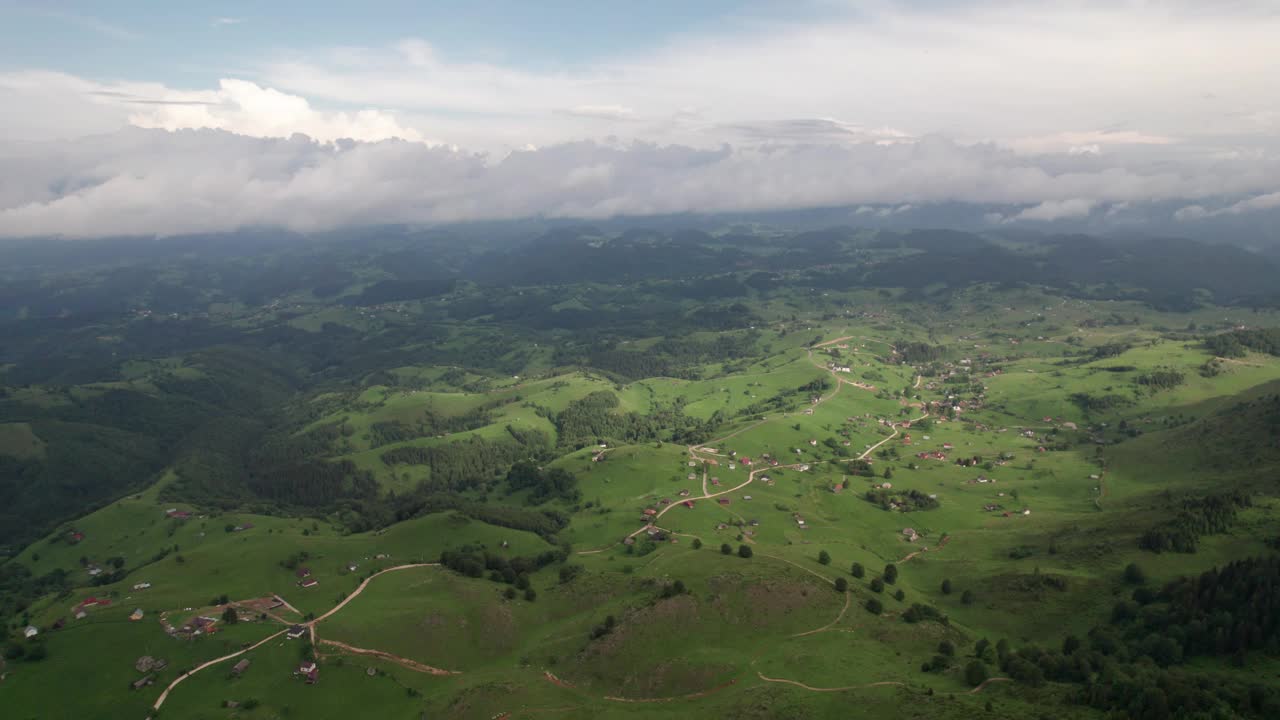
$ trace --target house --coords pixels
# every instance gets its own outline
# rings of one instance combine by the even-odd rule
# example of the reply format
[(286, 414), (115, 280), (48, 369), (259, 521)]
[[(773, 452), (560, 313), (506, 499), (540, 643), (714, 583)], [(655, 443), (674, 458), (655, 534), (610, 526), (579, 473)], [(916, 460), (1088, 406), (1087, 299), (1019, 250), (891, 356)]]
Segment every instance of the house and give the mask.
[(693, 501), (686, 500), (681, 504), (684, 506), (691, 509), (695, 506), (694, 505)]
[(24, 638), (31, 638), (36, 636), (39, 632), (38, 628), (30, 625), (25, 627), (23, 632)]
[(301, 674), (305, 675), (310, 673), (318, 668), (314, 661), (305, 661), (299, 666), (298, 671)]
[(658, 502), (662, 505), (669, 505), (671, 501), (667, 498), (663, 498)]
[(312, 668), (306, 675), (306, 684), (315, 684), (318, 680), (318, 668), (313, 665)]
[(752, 499), (752, 496), (750, 495), (745, 495), (744, 494), (743, 499), (749, 501)]
[(77, 544), (83, 540), (85, 536), (82, 532), (73, 530), (69, 533), (68, 540), (69, 544)]
[(186, 520), (191, 519), (192, 515), (189, 511), (177, 510), (176, 508), (172, 508), (166, 511), (166, 516), (172, 519)]
[(254, 523), (244, 523), (234, 527), (232, 531), (239, 532), (243, 531), (254, 528)]
[(243, 673), (250, 665), (250, 659), (242, 659), (233, 666), (232, 670), (232, 674), (237, 677), (243, 674)]
[(102, 568), (94, 564), (92, 564), (87, 567), (87, 572), (91, 577), (95, 577), (99, 575), (103, 572)]
[(817, 446), (818, 442), (816, 439), (811, 439), (807, 442), (812, 446)]
[(643, 515), (648, 516), (653, 516), (657, 514), (656, 510), (652, 508), (647, 508), (643, 511)]
[(954, 445), (951, 443), (943, 443), (943, 446), (942, 446), (944, 450), (950, 450), (954, 448)]
[(77, 620), (85, 619), (87, 616), (87, 614), (83, 608), (77, 608), (74, 614), (74, 618)]
[(752, 526), (753, 527), (757, 527), (760, 523), (758, 519), (751, 519), (748, 524)]
[(718, 504), (724, 505), (728, 505), (730, 504), (730, 500), (731, 499), (722, 497), (717, 500)]
[(797, 468), (798, 471), (803, 472), (810, 470), (811, 466), (807, 464), (800, 464)]
[(687, 475), (687, 480), (692, 481), (696, 479), (696, 475), (695, 473), (691, 473)]
[(681, 497), (688, 497), (690, 494), (690, 490), (686, 489), (682, 489), (679, 493), (680, 498)]
[(913, 542), (919, 539), (919, 534), (912, 528), (903, 528), (902, 533), (905, 539), (909, 542)]
[(152, 587), (151, 583), (147, 582), (141, 582), (133, 585), (133, 590), (143, 590), (148, 589)]
[(353, 562), (347, 564), (346, 568), (348, 572), (355, 572), (358, 567), (357, 563)]
[(739, 460), (743, 466), (748, 466), (752, 465), (752, 459), (749, 457), (743, 457)]
[(298, 639), (306, 634), (306, 629), (304, 626), (295, 624), (289, 628), (286, 634), (288, 639)]
[(311, 573), (310, 569), (306, 567), (299, 567), (295, 572), (296, 577), (300, 579), (309, 577)]
[(138, 621), (144, 618), (144, 611), (140, 608), (138, 608), (133, 611), (129, 617), (129, 621)]
[(318, 585), (318, 581), (313, 578), (307, 578), (298, 584), (303, 588), (309, 588)]

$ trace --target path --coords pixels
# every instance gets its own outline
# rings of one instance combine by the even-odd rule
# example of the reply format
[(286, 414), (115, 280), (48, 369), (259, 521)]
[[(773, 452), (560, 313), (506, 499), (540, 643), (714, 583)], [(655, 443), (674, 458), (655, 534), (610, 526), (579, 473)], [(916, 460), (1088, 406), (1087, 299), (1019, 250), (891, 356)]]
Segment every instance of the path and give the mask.
[(993, 682), (1011, 682), (1013, 679), (1006, 677), (993, 677), (987, 679), (971, 690), (969, 694), (976, 694)]
[(795, 634), (790, 637), (801, 637), (823, 632), (829, 629), (839, 623), (846, 613), (851, 603), (852, 593), (849, 591), (845, 591), (845, 601), (843, 606), (836, 618), (827, 624), (821, 627), (816, 629)]
[(317, 641), (322, 644), (336, 647), (344, 651), (356, 654), (374, 656), (397, 664), (414, 671), (440, 676), (454, 675), (461, 674), (457, 671), (440, 669), (382, 651), (355, 647), (338, 641), (323, 639)]
[[(922, 554), (930, 551), (929, 547), (924, 547), (919, 550), (910, 553), (896, 562), (900, 564), (904, 563)], [(951, 536), (949, 535), (942, 539), (938, 545), (932, 550), (940, 550), (951, 540)]]
[(246, 653), (285, 633), (285, 630), (281, 630), (248, 647), (227, 655), (208, 661), (176, 677), (162, 692), (153, 705), (153, 710), (159, 710), (172, 690), (181, 682), (192, 675), (206, 668)]
[(758, 678), (767, 682), (784, 683), (803, 688), (804, 689), (816, 692), (840, 692), (873, 687), (890, 686), (905, 686), (905, 683), (894, 681), (882, 681), (859, 685), (831, 688), (821, 688), (810, 686), (798, 681), (768, 677), (757, 671)]
[(362, 593), (372, 580), (384, 574), (396, 571), (413, 568), (438, 566), (440, 563), (418, 563), (396, 566), (382, 570), (366, 578), (352, 593), (347, 596), (337, 605), (321, 616), (303, 624), (307, 627), (311, 627), (331, 616), (340, 610)]

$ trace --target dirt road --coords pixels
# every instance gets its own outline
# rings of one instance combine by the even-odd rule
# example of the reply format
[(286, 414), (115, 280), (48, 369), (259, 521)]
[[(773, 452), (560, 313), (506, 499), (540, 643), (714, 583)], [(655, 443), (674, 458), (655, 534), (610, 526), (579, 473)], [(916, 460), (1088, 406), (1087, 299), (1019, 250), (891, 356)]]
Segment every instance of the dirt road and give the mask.
[(244, 654), (256, 648), (285, 633), (285, 630), (280, 630), (255, 644), (241, 650), (206, 662), (176, 677), (162, 692), (153, 705), (153, 710), (159, 710), (166, 700), (171, 691), (180, 683), (187, 678), (202, 670), (230, 659)]
[(440, 669), (382, 651), (355, 647), (338, 641), (320, 639), (319, 644), (336, 647), (345, 652), (376, 657), (392, 662), (408, 669), (432, 675), (443, 676), (461, 674), (457, 671)]

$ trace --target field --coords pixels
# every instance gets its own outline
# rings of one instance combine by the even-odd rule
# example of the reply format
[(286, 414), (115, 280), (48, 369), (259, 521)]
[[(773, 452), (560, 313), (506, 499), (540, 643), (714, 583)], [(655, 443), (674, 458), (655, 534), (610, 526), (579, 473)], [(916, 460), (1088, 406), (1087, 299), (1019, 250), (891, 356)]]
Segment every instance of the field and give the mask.
[[(1090, 304), (1029, 290), (974, 291), (956, 296), (945, 312), (927, 306), (792, 319), (772, 304), (754, 308), (770, 323), (747, 358), (698, 365), (684, 376), (626, 380), (590, 369), (557, 369), (539, 360), (521, 377), (430, 365), (397, 367), (353, 390), (325, 390), (298, 401), (308, 417), (292, 431), (296, 439), (341, 426), (323, 453), (371, 475), (380, 495), (405, 495), (438, 480), (428, 464), (388, 464), (388, 450), (448, 448), (477, 437), (498, 446), (521, 430), (538, 430), (548, 441), (537, 472), (566, 471), (577, 493), (540, 498), (497, 475), (474, 487), (450, 488), (449, 507), (422, 506), (371, 530), (351, 531), (346, 521), (368, 510), (355, 503), (327, 512), (268, 512), (251, 504), (228, 510), (162, 499), (179, 475), (172, 468), (150, 486), (63, 525), (12, 559), (36, 576), (65, 570), (73, 589), (32, 602), (21, 622), (39, 628), (45, 660), (7, 662), (0, 700), (16, 717), (144, 717), (158, 702), (162, 718), (387, 717), (821, 717), (858, 709), (870, 717), (1033, 717), (1050, 703), (1053, 717), (1103, 717), (1088, 707), (1067, 703), (1068, 686), (1024, 687), (989, 667), (996, 680), (976, 687), (964, 674), (980, 639), (1053, 647), (1109, 619), (1114, 602), (1127, 597), (1125, 566), (1140, 563), (1152, 586), (1243, 557), (1266, 555), (1280, 528), (1280, 499), (1247, 468), (1232, 465), (1239, 402), (1270, 397), (1280, 386), (1280, 358), (1254, 353), (1204, 373), (1213, 356), (1199, 342), (1159, 329), (1208, 320), (1159, 314), (1137, 303)], [(1146, 552), (1138, 537), (1167, 518), (1173, 496), (1197, 497), (1230, 483), (1256, 495), (1228, 529), (1204, 535), (1195, 554)], [(673, 408), (701, 435), (634, 440), (608, 435), (611, 422), (639, 422)], [(604, 395), (615, 398), (593, 441), (570, 447), (562, 433), (584, 401)], [(40, 458), (45, 445), (29, 424), (0, 424), (0, 446), (9, 455)], [(369, 319), (345, 308), (290, 321), (310, 333), (336, 322), (361, 328)], [(165, 626), (228, 613), (213, 635), (167, 634)], [(151, 686), (129, 690), (142, 654), (169, 660)], [(491, 564), (472, 574), (440, 563), (445, 552), (482, 555)], [(187, 367), (167, 361), (130, 365), (130, 384)], [(380, 443), (394, 423), (446, 430)], [(512, 529), (531, 516), (565, 520), (554, 530)], [(111, 599), (77, 621), (74, 608), (89, 596)], [(955, 649), (956, 659), (925, 673), (942, 643)], [(1088, 322), (1114, 314), (1138, 319), (1121, 327)], [(314, 685), (298, 669), (315, 658), (320, 670)], [(82, 678), (84, 692), (62, 693), (67, 676)], [(1148, 379), (1163, 371), (1180, 380), (1155, 388)], [(934, 608), (938, 616), (916, 622), (912, 606)], [(1205, 672), (1227, 671), (1221, 659), (1200, 659)], [(504, 567), (548, 555), (504, 578)], [(484, 515), (481, 506), (507, 508), (509, 516)], [(230, 669), (243, 658), (252, 662), (238, 677)], [(636, 353), (654, 346), (652, 338), (634, 341)], [(299, 623), (303, 637), (276, 635)], [(922, 344), (937, 356), (910, 359)], [(189, 676), (181, 672), (232, 655)]]

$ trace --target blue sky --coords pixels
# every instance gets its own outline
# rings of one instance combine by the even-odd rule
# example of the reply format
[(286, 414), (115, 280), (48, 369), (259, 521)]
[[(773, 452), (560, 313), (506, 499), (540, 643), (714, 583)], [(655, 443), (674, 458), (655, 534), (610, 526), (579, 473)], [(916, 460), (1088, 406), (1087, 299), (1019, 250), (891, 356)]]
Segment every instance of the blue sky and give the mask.
[(586, 217), (663, 212), (778, 209), (848, 205), (867, 215), (953, 202), (1000, 206), (992, 225), (1094, 221), (1132, 228), (1156, 215), (1175, 225), (1268, 218), (1280, 212), (1280, 9), (1275, 0), (1075, 0), (1043, 4), (1016, 0), (655, 0), (648, 2), (228, 2), (216, 3), (0, 1), (0, 234), (174, 233), (276, 223), (307, 230), (368, 221), (434, 222), (541, 215)]
[(314, 48), (388, 45), (407, 37), (421, 38), (456, 60), (499, 60), (531, 68), (547, 69), (590, 62), (594, 57), (642, 51), (673, 35), (725, 28), (814, 12), (815, 7), (797, 1), (782, 12), (782, 4), (723, 0), (646, 0), (640, 13), (638, 4), (582, 0), (513, 1), (509, 0), (341, 2), (283, 0), (275, 2), (225, 2), (200, 4), (148, 2), (77, 2), (0, 0), (0, 68), (45, 67), (100, 80), (144, 77), (176, 86), (206, 86), (229, 74), (250, 74), (255, 61)]

